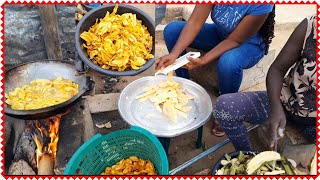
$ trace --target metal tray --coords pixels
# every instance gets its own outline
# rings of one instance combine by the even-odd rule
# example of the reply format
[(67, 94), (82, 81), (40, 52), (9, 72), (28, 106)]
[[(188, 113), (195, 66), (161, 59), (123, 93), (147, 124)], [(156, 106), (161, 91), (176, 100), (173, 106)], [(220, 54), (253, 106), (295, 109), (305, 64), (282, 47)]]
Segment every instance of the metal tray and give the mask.
[(212, 104), (211, 99), (206, 90), (199, 85), (192, 81), (183, 78), (177, 77), (173, 77), (173, 80), (181, 84), (181, 88), (186, 90), (187, 93), (195, 97), (194, 100), (189, 100), (188, 105), (193, 107), (188, 113), (188, 120), (182, 118), (178, 116), (178, 121), (174, 122), (169, 119), (163, 114), (157, 110), (153, 104), (149, 100), (142, 102), (134, 98), (144, 92), (144, 88), (167, 80), (167, 76), (157, 75), (159, 76), (152, 76), (144, 77), (134, 81), (127, 86), (121, 93), (118, 102), (118, 108), (119, 112), (123, 119), (131, 125), (139, 126), (146, 129), (152, 133), (156, 136), (161, 137), (174, 137), (194, 130), (206, 123), (209, 119), (212, 113)]

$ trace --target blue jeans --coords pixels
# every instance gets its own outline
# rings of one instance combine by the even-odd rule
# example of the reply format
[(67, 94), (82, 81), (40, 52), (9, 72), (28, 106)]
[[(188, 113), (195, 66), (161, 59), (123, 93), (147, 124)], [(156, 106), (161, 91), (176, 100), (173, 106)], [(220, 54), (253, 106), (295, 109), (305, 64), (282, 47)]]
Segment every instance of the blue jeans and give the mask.
[[(247, 69), (252, 67), (259, 62), (259, 61), (264, 55), (264, 44), (257, 45), (246, 42), (238, 47), (225, 52), (220, 57), (217, 63), (217, 67), (219, 84), (219, 88), (220, 94), (222, 94), (238, 92), (242, 80), (243, 74), (243, 69)], [(201, 50), (208, 51), (212, 49), (222, 41), (225, 40), (219, 36), (219, 31), (215, 24), (209, 24), (205, 23), (201, 30), (195, 39), (189, 47)], [(179, 36), (183, 28), (186, 24), (186, 22), (180, 21), (169, 23), (164, 30), (164, 37), (167, 48), (169, 52), (171, 52), (178, 39)], [(187, 69), (181, 68), (176, 71), (177, 76), (189, 79), (189, 73)], [(185, 50), (181, 55), (185, 54), (186, 52)]]

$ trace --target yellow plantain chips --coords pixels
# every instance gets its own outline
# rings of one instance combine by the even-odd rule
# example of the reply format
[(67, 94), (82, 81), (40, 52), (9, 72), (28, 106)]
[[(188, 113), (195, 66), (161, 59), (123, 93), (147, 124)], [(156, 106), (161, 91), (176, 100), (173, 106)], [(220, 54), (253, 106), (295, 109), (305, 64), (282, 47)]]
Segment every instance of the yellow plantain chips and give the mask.
[(112, 13), (107, 12), (104, 18), (97, 19), (95, 24), (87, 31), (84, 31), (80, 36), (85, 42), (83, 45), (86, 49), (89, 59), (94, 63), (105, 69), (120, 71), (131, 70), (138, 70), (150, 59), (154, 57), (151, 53), (153, 42), (153, 38), (141, 21), (136, 18), (136, 14), (129, 13), (125, 13), (121, 15), (117, 14), (118, 4), (114, 8)]
[(151, 161), (147, 160), (139, 159), (139, 158), (135, 156), (132, 156), (126, 159), (123, 159), (111, 167), (106, 167), (105, 171), (100, 175), (156, 175), (156, 171)]
[(19, 110), (31, 110), (38, 109), (55, 105), (62, 103), (70, 99), (74, 96), (79, 92), (78, 88), (78, 84), (75, 83), (69, 80), (64, 79), (59, 77), (54, 80), (42, 79), (38, 79), (34, 80), (27, 84), (17, 88), (7, 94), (5, 94), (6, 100), (5, 102), (10, 105), (12, 109)]

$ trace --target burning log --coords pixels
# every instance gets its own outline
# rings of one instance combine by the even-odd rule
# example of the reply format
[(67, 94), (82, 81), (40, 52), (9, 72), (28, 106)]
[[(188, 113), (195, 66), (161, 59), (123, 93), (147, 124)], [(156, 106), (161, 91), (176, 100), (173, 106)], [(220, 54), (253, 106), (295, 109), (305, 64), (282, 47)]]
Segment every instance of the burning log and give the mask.
[(61, 117), (69, 112), (68, 110), (66, 113), (57, 115), (46, 119), (40, 120), (25, 121), (17, 120), (17, 123), (13, 122), (13, 128), (15, 131), (15, 142), (13, 142), (14, 149), (13, 152), (14, 153), (13, 162), (9, 168), (9, 174), (14, 175), (32, 175), (36, 174), (35, 171), (39, 175), (54, 175), (54, 169), (56, 158), (57, 147), (59, 138), (59, 128)]
[(45, 154), (49, 154), (53, 156), (54, 162), (55, 164), (55, 160), (56, 154), (58, 141), (59, 137), (59, 133), (60, 117), (56, 116), (44, 120), (42, 121), (36, 121), (35, 125), (36, 129), (36, 133), (34, 137), (37, 147), (37, 164), (39, 164), (40, 157)]
[(38, 175), (53, 175), (54, 173), (54, 168), (56, 159), (56, 155), (59, 137), (59, 129), (61, 118), (64, 114), (65, 115), (71, 111), (67, 111), (66, 113), (61, 114), (42, 120), (36, 120), (34, 125), (35, 133), (34, 140), (36, 144), (37, 148), (36, 154), (36, 158), (38, 170)]
[(54, 175), (54, 164), (55, 160), (53, 156), (49, 154), (43, 154), (40, 158), (38, 166), (38, 175)]

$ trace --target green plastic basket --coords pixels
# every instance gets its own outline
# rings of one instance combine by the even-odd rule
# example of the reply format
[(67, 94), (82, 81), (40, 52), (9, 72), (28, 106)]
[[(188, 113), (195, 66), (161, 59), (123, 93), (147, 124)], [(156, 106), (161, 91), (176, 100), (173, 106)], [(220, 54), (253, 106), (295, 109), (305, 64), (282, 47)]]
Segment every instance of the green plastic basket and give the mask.
[(68, 163), (64, 172), (65, 175), (100, 175), (105, 169), (107, 167), (114, 165), (122, 159), (127, 158), (131, 156), (136, 156), (142, 159), (149, 160), (153, 163), (156, 169), (158, 175), (169, 175), (169, 168), (167, 156), (162, 146), (157, 138), (147, 130), (134, 126), (129, 129), (116, 131), (103, 136), (101, 134), (97, 134), (87, 141), (77, 150)]

